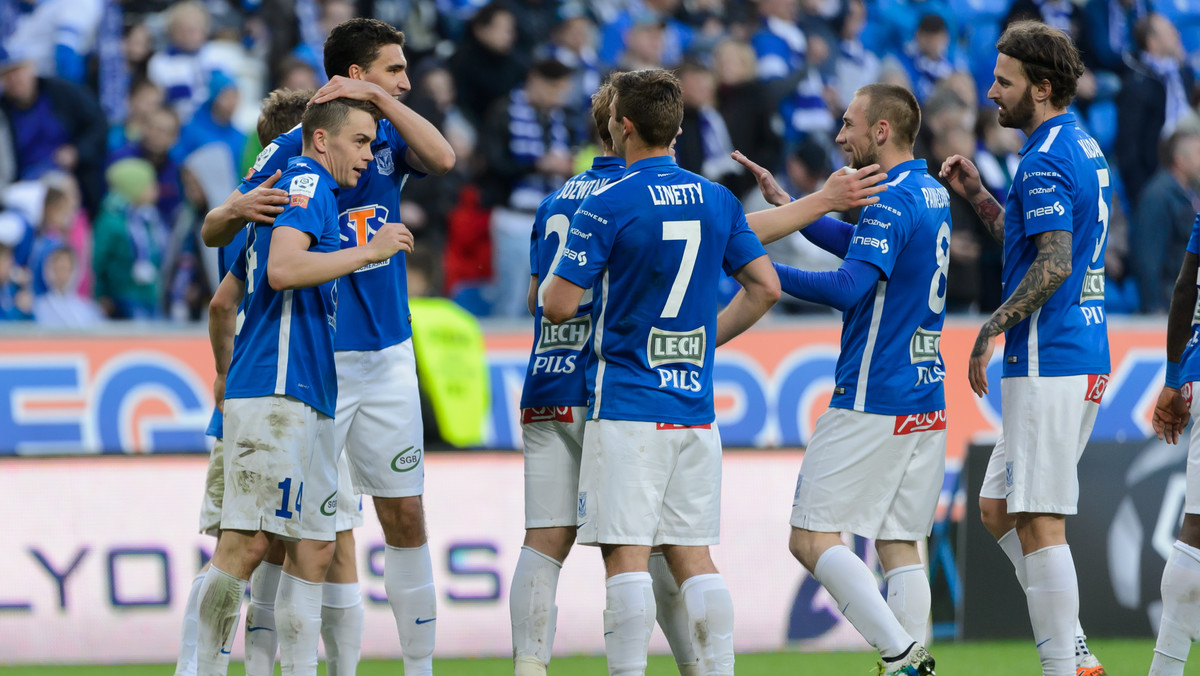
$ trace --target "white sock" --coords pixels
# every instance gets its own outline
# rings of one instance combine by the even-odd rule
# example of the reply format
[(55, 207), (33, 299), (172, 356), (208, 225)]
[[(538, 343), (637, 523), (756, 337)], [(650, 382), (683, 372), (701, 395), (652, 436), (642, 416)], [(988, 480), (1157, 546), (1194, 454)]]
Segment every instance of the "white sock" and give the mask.
[(606, 580), (606, 608), (604, 612), (604, 636), (608, 666), (610, 676), (640, 676), (644, 674), (647, 664), (648, 646), (656, 615), (652, 580), (649, 572), (632, 572), (612, 576)]
[(734, 676), (734, 652), (733, 641), (734, 613), (732, 599), (723, 579), (720, 574), (703, 574), (694, 576), (684, 581), (680, 589), (686, 605), (689, 624), (693, 629), (691, 636), (694, 651), (698, 658), (699, 672), (707, 676)]
[(875, 576), (853, 552), (843, 545), (837, 545), (825, 551), (817, 561), (813, 575), (832, 595), (842, 613), (868, 642), (877, 649), (882, 657), (893, 658), (904, 653), (913, 641), (897, 620), (880, 594)]
[(198, 611), (197, 654), (198, 676), (225, 676), (228, 669), (229, 657), (240, 613), (241, 602), (247, 582), (220, 570), (211, 564), (198, 591), (200, 600)]
[(186, 604), (179, 654), (175, 672), (175, 676), (196, 676), (197, 670), (197, 652), (199, 597), (200, 589), (206, 574), (202, 572), (197, 574), (192, 583)]
[(557, 610), (555, 603), (557, 586), (562, 564), (551, 557), (525, 545), (521, 550), (510, 588), (510, 612), (514, 658), (531, 657), (546, 665), (550, 662), (556, 626)]
[[(1015, 528), (1007, 532), (997, 541), (1000, 546), (1013, 565), (1016, 578), (1022, 590), (1027, 589), (1027, 582), (1025, 558), (1019, 538)], [(1078, 616), (1076, 622), (1076, 640), (1086, 638)]]
[(275, 604), (282, 566), (264, 561), (258, 566), (250, 580), (250, 603), (247, 609), (245, 628), (245, 669), (247, 676), (273, 676), (278, 640), (275, 619)]
[(322, 582), (310, 582), (283, 572), (279, 583), (275, 612), (278, 635), (282, 676), (315, 676), (317, 672), (319, 637), (320, 633), (323, 586)]
[(1078, 583), (1069, 545), (1055, 545), (1040, 549), (1025, 556), (1027, 583), (1026, 592), (1033, 633), (1045, 676), (1073, 676), (1076, 672), (1075, 645), (1075, 627), (1079, 606)]
[(414, 548), (398, 548), (386, 545), (384, 578), (386, 593), (395, 618), (403, 656), (405, 676), (427, 676), (432, 674), (432, 657), (435, 643), (436, 615), (436, 599), (430, 555), (427, 544)]
[(1193, 641), (1200, 637), (1200, 604), (1188, 600), (1200, 597), (1200, 550), (1180, 541), (1176, 541), (1166, 563), (1161, 582), (1163, 611), (1149, 676), (1181, 676)]
[(895, 568), (885, 573), (884, 578), (887, 585), (887, 604), (902, 627), (915, 642), (925, 645), (927, 640), (929, 619), (931, 606), (931, 594), (928, 576), (922, 563)]
[(652, 553), (649, 560), (649, 571), (652, 579), (656, 608), (657, 622), (669, 644), (673, 655), (682, 672), (685, 667), (697, 664), (697, 657), (692, 644), (688, 610), (683, 597), (662, 553)]
[(324, 641), (328, 676), (354, 676), (361, 655), (364, 621), (364, 611), (359, 582), (343, 583), (324, 582), (321, 616), (321, 634)]

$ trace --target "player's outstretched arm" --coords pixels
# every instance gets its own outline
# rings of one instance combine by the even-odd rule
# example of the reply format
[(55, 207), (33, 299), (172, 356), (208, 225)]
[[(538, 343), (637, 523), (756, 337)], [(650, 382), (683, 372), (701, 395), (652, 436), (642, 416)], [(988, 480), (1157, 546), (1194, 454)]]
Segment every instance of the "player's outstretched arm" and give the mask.
[(980, 330), (971, 354), (968, 376), (973, 391), (980, 397), (988, 392), (986, 373), (987, 365), (993, 350), (995, 337), (1029, 316), (1044, 304), (1071, 273), (1072, 234), (1068, 231), (1055, 230), (1035, 234), (1033, 238), (1038, 250), (1037, 255), (1011, 295), (989, 318)]
[(271, 287), (277, 291), (317, 286), (351, 273), (366, 265), (388, 260), (400, 250), (413, 252), (413, 236), (405, 226), (399, 223), (384, 223), (367, 244), (331, 252), (314, 252), (309, 250), (313, 240), (308, 233), (289, 226), (276, 227), (272, 230), (267, 272)]
[(1168, 318), (1167, 335), (1167, 375), (1166, 382), (1160, 394), (1152, 416), (1152, 424), (1158, 438), (1169, 443), (1177, 443), (1180, 435), (1190, 419), (1190, 413), (1186, 402), (1180, 391), (1179, 366), (1183, 353), (1191, 334), (1191, 321), (1197, 298), (1196, 278), (1200, 260), (1196, 254), (1187, 251), (1174, 287)]
[(536, 274), (531, 275), (530, 286), (527, 295), (527, 306), (531, 316), (535, 315), (538, 301), (538, 290), (539, 280), (538, 276)]
[(213, 352), (216, 376), (213, 388), (217, 408), (223, 411), (223, 402), (226, 377), (232, 354), (238, 308), (244, 293), (245, 282), (231, 273), (227, 273), (219, 285), (210, 302), (208, 323), (210, 343)]
[(410, 148), (405, 158), (408, 164), (422, 173), (444, 175), (455, 166), (456, 156), (451, 146), (434, 125), (404, 104), (398, 101), (376, 84), (341, 76), (335, 76), (316, 93), (311, 102), (320, 103), (337, 98), (348, 98), (373, 103), (393, 125)]
[(763, 244), (767, 244), (804, 228), (829, 212), (843, 211), (873, 204), (878, 201), (877, 195), (887, 189), (880, 184), (887, 175), (876, 172), (878, 165), (869, 165), (856, 171), (837, 171), (829, 178), (820, 191), (775, 208), (747, 214), (747, 222)]
[(277, 171), (253, 189), (244, 193), (235, 189), (222, 205), (210, 210), (206, 215), (201, 230), (201, 236), (206, 246), (213, 247), (224, 246), (232, 242), (238, 231), (248, 222), (272, 224), (275, 216), (282, 212), (288, 203), (288, 193), (284, 190), (274, 188), (275, 183), (281, 175), (281, 171)]
[(1004, 239), (1004, 231), (1005, 209), (982, 184), (977, 168), (972, 161), (960, 155), (954, 155), (945, 160), (939, 172), (939, 176), (947, 181), (952, 189), (963, 198), (968, 200), (992, 237), (1002, 243)]
[(543, 295), (543, 316), (553, 324), (560, 324), (574, 317), (585, 292), (585, 289), (553, 273), (546, 285)]
[(745, 331), (767, 312), (779, 299), (781, 295), (780, 281), (768, 257), (764, 255), (754, 259), (735, 272), (733, 276), (743, 288), (717, 317), (716, 345), (720, 346)]

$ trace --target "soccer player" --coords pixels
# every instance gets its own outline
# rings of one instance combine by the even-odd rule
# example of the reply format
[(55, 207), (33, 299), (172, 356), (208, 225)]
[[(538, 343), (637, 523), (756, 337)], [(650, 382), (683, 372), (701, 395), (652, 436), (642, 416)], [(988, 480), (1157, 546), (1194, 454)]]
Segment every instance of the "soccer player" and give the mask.
[[(436, 600), (422, 504), (424, 469), (422, 427), (408, 307), (404, 254), (357, 270), (339, 286), (338, 330), (335, 343), (339, 391), (334, 443), (348, 455), (355, 492), (371, 495), (385, 535), (384, 573), (385, 589), (396, 620), (407, 676), (431, 674), (436, 622)], [(356, 188), (342, 191), (337, 198), (343, 248), (366, 245), (385, 222), (398, 219), (401, 189), (409, 176), (448, 172), (455, 160), (453, 151), (435, 127), (395, 98), (410, 90), (403, 34), (380, 20), (356, 18), (337, 25), (327, 38), (324, 49), (326, 69), (332, 80), (313, 97), (314, 105), (340, 96), (374, 103), (383, 113), (372, 149), (374, 157)], [(300, 151), (300, 130), (291, 130), (263, 149), (253, 173), (238, 189), (247, 193)], [(209, 245), (224, 243), (239, 225), (231, 207), (239, 197), (232, 194), (226, 204), (208, 214), (202, 233)], [(347, 589), (341, 604), (358, 604), (359, 591)]]
[[(564, 250), (543, 293), (543, 314), (557, 325), (573, 319), (586, 292), (592, 290), (593, 348), (587, 357), (588, 417), (585, 428), (577, 502), (577, 536), (580, 543), (600, 545), (606, 568), (605, 642), (610, 675), (643, 674), (656, 605), (648, 567), (651, 547), (659, 544), (683, 595), (700, 674), (734, 674), (732, 599), (706, 548), (719, 540), (721, 440), (713, 424), (712, 366), (715, 347), (744, 331), (774, 304), (780, 294), (777, 278), (762, 247), (747, 226), (741, 206), (728, 190), (678, 167), (668, 153), (683, 116), (679, 81), (666, 70), (652, 69), (615, 75), (609, 125), (614, 147), (629, 163), (625, 177), (590, 194), (572, 220)], [(718, 319), (717, 284), (722, 268), (744, 286)]]
[[(1182, 676), (1194, 637), (1200, 634), (1200, 605), (1194, 601), (1200, 597), (1200, 430), (1199, 425), (1192, 428), (1188, 457), (1187, 487), (1182, 528), (1164, 567), (1161, 583), (1163, 609), (1152, 663), (1149, 676)], [(1175, 444), (1194, 413), (1200, 415), (1195, 394), (1200, 375), (1200, 316), (1197, 310), (1197, 290), (1200, 285), (1200, 214), (1193, 223), (1191, 235), (1174, 289), (1168, 317), (1166, 379), (1155, 408), (1152, 421), (1157, 437), (1169, 443)]]
[(945, 160), (940, 173), (957, 193), (969, 200), (992, 235), (1004, 244), (1004, 301), (982, 326), (971, 353), (968, 376), (973, 391), (980, 397), (988, 392), (987, 369), (997, 334), (1006, 333), (1002, 374), (1002, 434), (992, 454), (979, 501), (983, 521), (1014, 565), (1017, 578), (1025, 590), (1032, 626), (1044, 675), (1104, 674), (1099, 662), (1089, 653), (1078, 620), (1079, 591), (1073, 560), (1065, 535), (1065, 516), (1076, 513), (1079, 487), (1076, 465), (1089, 438), (1110, 368), (1104, 305), (1104, 260), (1112, 190), (1108, 166), (1100, 148), (1067, 111), (1084, 69), (1078, 50), (1065, 33), (1034, 21), (1013, 22), (996, 43), (998, 53), (989, 98), (998, 105), (1000, 124), (1022, 130), (1028, 136), (1006, 205), (1002, 207), (982, 185), (976, 167), (958, 154)]
[[(222, 500), (224, 493), (223, 423), (221, 410), (238, 309), (244, 293), (244, 271), (234, 276), (228, 275), (246, 240), (245, 229), (239, 231), (231, 243), (217, 249), (222, 280), (210, 303), (209, 328), (217, 375), (214, 385), (215, 408), (207, 431), (215, 440), (210, 457), (200, 515), (200, 532), (219, 538)], [(273, 670), (277, 645), (273, 612), (275, 596), (284, 556), (282, 540), (272, 544), (250, 581), (251, 602), (246, 617), (246, 669), (248, 676), (269, 676)], [(264, 99), (257, 126), (258, 137), (268, 142), (299, 124), (313, 90), (276, 90)], [(330, 608), (326, 605), (322, 611), (322, 629), (331, 673), (337, 674), (340, 660), (361, 647), (361, 622), (344, 621), (354, 609)], [(199, 588), (208, 569), (207, 563), (196, 576), (186, 603), (183, 637), (175, 676), (194, 676), (196, 672), (196, 633), (198, 620)], [(345, 539), (345, 533), (362, 524), (361, 505), (351, 486), (348, 466), (343, 458), (339, 463), (339, 509), (335, 522), (339, 540)], [(262, 199), (287, 204), (287, 192), (273, 188), (279, 172), (246, 195), (248, 200)], [(335, 580), (346, 571), (356, 576), (352, 546), (348, 562), (345, 547), (336, 547), (327, 578)], [(259, 221), (266, 224), (273, 223), (273, 215), (258, 214)]]
[[(945, 311), (946, 275), (951, 229), (948, 192), (928, 174), (925, 161), (914, 159), (912, 148), (921, 120), (916, 98), (905, 88), (875, 84), (860, 88), (846, 110), (837, 141), (847, 154), (852, 170), (880, 169), (887, 189), (862, 210), (857, 227), (826, 217), (802, 230), (809, 239), (845, 260), (837, 271), (809, 272), (775, 264), (783, 289), (797, 298), (830, 305), (844, 312), (841, 352), (836, 369), (836, 385), (829, 410), (818, 420), (798, 481), (791, 519), (790, 551), (836, 599), (844, 615), (882, 655), (885, 674), (934, 674), (934, 661), (924, 647), (930, 609), (930, 588), (917, 546), (931, 530), (944, 471), (946, 420), (943, 388), (944, 370), (938, 347)], [(839, 539), (843, 531), (874, 539), (888, 585), (888, 600), (881, 599), (873, 573)], [(749, 215), (755, 231), (778, 231), (767, 219), (777, 221), (782, 209)]]
[(340, 99), (311, 106), (303, 116), (304, 153), (290, 162), (277, 183), (289, 191), (289, 206), (269, 225), (257, 224), (248, 233), (243, 256), (246, 275), (243, 325), (234, 342), (225, 392), (224, 424), (228, 446), (242, 451), (227, 458), (220, 539), (200, 590), (199, 676), (224, 675), (245, 585), (273, 538), (283, 539), (287, 555), (279, 584), (276, 611), (283, 671), (289, 674), (315, 674), (323, 582), (332, 555), (337, 505), (337, 451), (333, 443), (333, 412), (338, 388), (332, 355), (338, 278), (366, 265), (388, 260), (401, 248), (411, 250), (412, 236), (400, 223), (384, 224), (368, 246), (340, 249), (336, 194), (339, 188), (353, 188), (371, 160), (378, 110), (361, 102)]
[[(625, 161), (616, 154), (608, 126), (614, 89), (607, 81), (592, 97), (592, 115), (603, 150), (590, 169), (575, 176), (542, 202), (535, 218), (530, 251), (531, 276), (528, 299), (537, 334), (527, 370), (521, 404), (525, 460), (526, 535), (510, 588), (511, 612), (515, 676), (545, 674), (551, 657), (557, 613), (555, 601), (559, 571), (575, 540), (579, 470), (588, 400), (584, 363), (592, 326), (590, 293), (585, 292), (575, 316), (558, 327), (543, 319), (541, 289), (564, 250), (571, 219), (586, 196), (625, 175)], [(699, 674), (680, 593), (661, 553), (652, 553), (650, 561), (658, 618), (683, 676)]]

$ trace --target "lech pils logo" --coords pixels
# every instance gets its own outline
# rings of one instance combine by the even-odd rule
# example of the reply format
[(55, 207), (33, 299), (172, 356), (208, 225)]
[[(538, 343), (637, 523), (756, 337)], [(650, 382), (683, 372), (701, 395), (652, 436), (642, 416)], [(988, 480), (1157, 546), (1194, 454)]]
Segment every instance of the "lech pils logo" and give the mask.
[(556, 325), (543, 318), (541, 326), (541, 330), (535, 353), (541, 353), (553, 350), (565, 349), (576, 351), (582, 349), (586, 344), (591, 331), (591, 317), (589, 316), (578, 317)]
[(652, 328), (648, 336), (647, 355), (648, 364), (651, 368), (670, 363), (684, 363), (703, 367), (706, 347), (706, 331), (704, 326), (691, 331), (678, 332)]
[(410, 446), (397, 454), (392, 460), (391, 467), (395, 472), (408, 472), (419, 466), (422, 456), (422, 449), (415, 446)]
[(1102, 267), (1098, 269), (1088, 268), (1084, 277), (1080, 300), (1081, 303), (1091, 300), (1103, 300), (1105, 296), (1105, 269)]
[(910, 363), (915, 364), (924, 362), (937, 360), (941, 331), (929, 331), (918, 327), (910, 341)]

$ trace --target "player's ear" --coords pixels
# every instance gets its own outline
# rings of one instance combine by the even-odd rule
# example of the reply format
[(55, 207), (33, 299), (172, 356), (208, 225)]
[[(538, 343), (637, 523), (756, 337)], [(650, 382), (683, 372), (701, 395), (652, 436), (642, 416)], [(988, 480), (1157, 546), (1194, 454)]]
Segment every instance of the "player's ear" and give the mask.
[(360, 66), (356, 64), (352, 64), (348, 69), (347, 76), (351, 79), (361, 80), (365, 78), (363, 78), (364, 69)]
[(316, 151), (322, 153), (326, 152), (328, 139), (327, 131), (322, 128), (318, 128), (313, 133), (313, 146)]
[(890, 135), (890, 124), (886, 119), (882, 119), (877, 123), (876, 134), (876, 143), (881, 146), (886, 143)]
[(1035, 101), (1039, 103), (1044, 103), (1050, 99), (1052, 92), (1052, 86), (1049, 80), (1044, 79), (1034, 87), (1033, 96)]

